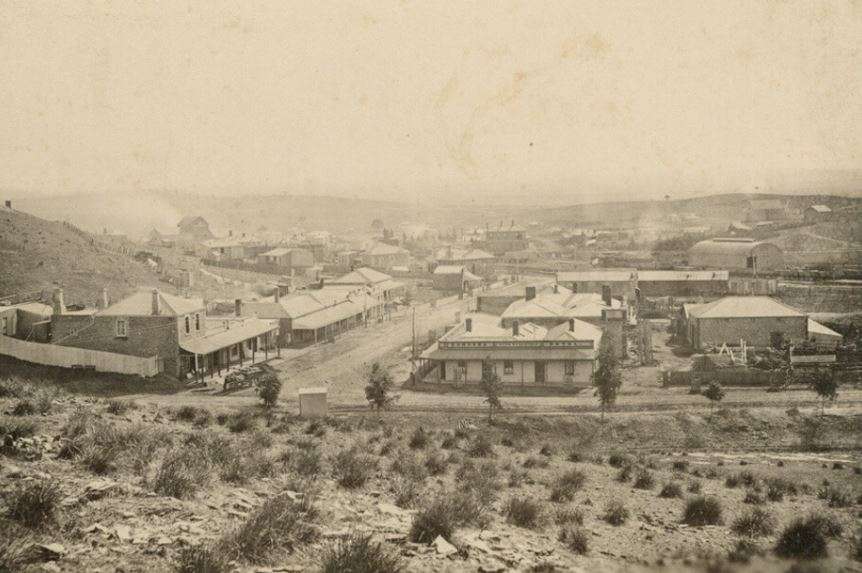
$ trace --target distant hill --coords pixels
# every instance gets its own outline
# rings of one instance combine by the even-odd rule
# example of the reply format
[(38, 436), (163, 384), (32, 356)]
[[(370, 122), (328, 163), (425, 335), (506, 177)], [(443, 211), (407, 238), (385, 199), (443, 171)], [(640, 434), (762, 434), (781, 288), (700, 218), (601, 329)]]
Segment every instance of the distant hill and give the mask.
[(92, 235), (64, 222), (46, 220), (20, 211), (0, 207), (0, 296), (43, 290), (48, 294), (57, 283), (63, 287), (66, 303), (93, 303), (103, 287), (108, 287), (111, 298), (115, 300), (143, 285), (158, 285), (157, 275), (144, 265), (126, 256), (111, 252), (99, 244)]

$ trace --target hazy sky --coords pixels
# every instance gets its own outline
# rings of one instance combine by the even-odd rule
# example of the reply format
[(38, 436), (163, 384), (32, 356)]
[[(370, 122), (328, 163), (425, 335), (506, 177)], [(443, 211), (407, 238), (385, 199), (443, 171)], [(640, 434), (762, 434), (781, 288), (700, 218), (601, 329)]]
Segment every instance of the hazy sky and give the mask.
[(500, 193), (505, 197), (575, 201), (628, 194), (638, 197), (793, 187), (797, 181), (844, 183), (862, 173), (862, 2), (801, 0), (523, 1), (357, 1), (185, 2), (0, 0), (0, 187), (8, 192), (58, 193), (171, 189), (207, 192), (281, 192), (462, 200)]

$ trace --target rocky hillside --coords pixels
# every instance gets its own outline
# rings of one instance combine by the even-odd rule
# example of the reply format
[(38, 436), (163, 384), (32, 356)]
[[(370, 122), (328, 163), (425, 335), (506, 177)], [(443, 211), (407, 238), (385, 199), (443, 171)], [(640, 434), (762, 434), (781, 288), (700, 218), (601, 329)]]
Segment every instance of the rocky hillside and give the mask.
[(143, 264), (135, 261), (129, 256), (113, 252), (91, 235), (65, 222), (45, 220), (20, 211), (3, 208), (0, 212), (0, 275), (0, 297), (43, 290), (47, 293), (57, 284), (64, 288), (67, 303), (93, 303), (102, 287), (107, 287), (112, 298), (116, 299), (143, 285), (158, 285), (157, 275)]

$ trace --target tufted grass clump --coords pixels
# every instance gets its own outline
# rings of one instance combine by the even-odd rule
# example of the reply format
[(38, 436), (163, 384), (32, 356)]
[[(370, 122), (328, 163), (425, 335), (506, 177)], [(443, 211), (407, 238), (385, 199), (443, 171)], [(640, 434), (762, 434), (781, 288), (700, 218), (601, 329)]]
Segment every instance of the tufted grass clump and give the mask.
[(574, 526), (569, 526), (561, 529), (558, 536), (558, 540), (571, 551), (579, 555), (585, 555), (589, 550), (589, 536), (587, 532), (580, 527)]
[(684, 509), (682, 521), (686, 524), (694, 526), (715, 525), (721, 524), (723, 520), (721, 503), (717, 498), (702, 496), (691, 497), (687, 502)]
[(41, 480), (19, 483), (4, 495), (7, 506), (7, 517), (31, 529), (42, 529), (56, 521), (56, 514), (62, 495), (57, 483), (50, 480)]
[(741, 516), (734, 521), (731, 527), (733, 531), (739, 535), (747, 537), (754, 537), (769, 536), (773, 534), (777, 524), (777, 520), (772, 514), (765, 510), (760, 508), (754, 508), (749, 512)]
[(556, 479), (551, 488), (550, 501), (557, 503), (571, 501), (575, 495), (583, 486), (586, 481), (586, 474), (582, 471), (575, 468), (566, 471)]
[(619, 526), (624, 524), (630, 516), (629, 510), (625, 507), (623, 503), (617, 500), (612, 500), (606, 504), (603, 519), (608, 523), (615, 526)]
[(683, 497), (683, 493), (682, 488), (678, 482), (667, 482), (662, 488), (659, 493), (659, 497), (666, 498), (679, 498)]
[(540, 504), (529, 497), (513, 497), (507, 503), (504, 509), (504, 513), (508, 522), (523, 528), (530, 529), (534, 529), (539, 526), (542, 516), (542, 508)]
[(382, 543), (373, 541), (372, 536), (367, 534), (352, 534), (328, 549), (323, 555), (322, 573), (398, 573), (403, 570), (398, 555), (388, 550)]

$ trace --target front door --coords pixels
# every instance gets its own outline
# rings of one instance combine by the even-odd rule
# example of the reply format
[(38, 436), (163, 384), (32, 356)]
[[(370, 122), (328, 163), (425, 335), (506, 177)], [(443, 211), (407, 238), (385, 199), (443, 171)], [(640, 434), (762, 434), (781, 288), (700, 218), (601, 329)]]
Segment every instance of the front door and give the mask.
[(545, 383), (545, 363), (538, 360), (535, 364), (535, 380), (536, 384), (541, 384)]

